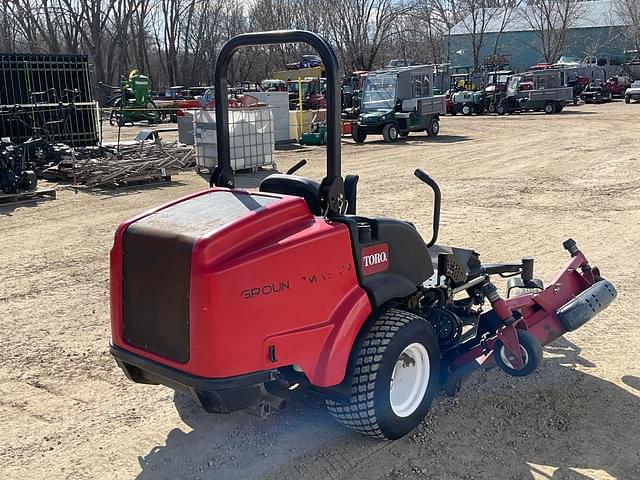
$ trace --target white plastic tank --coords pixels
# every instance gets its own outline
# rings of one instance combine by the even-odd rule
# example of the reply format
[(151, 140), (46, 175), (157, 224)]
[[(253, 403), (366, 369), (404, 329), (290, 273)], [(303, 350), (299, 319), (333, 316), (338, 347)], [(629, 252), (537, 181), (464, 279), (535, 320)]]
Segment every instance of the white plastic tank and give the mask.
[[(274, 121), (271, 107), (243, 108), (229, 108), (230, 163), (233, 171), (250, 169), (255, 170), (262, 166), (273, 165), (274, 160), (273, 156), (275, 147)], [(194, 111), (193, 118), (197, 168), (211, 170), (217, 163), (217, 141), (215, 111), (211, 110)]]

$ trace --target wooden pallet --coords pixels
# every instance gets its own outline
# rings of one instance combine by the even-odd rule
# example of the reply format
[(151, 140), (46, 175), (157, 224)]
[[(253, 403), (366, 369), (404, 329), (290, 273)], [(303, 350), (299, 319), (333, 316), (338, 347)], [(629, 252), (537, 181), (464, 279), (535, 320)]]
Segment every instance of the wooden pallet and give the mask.
[(55, 188), (43, 188), (31, 191), (20, 192), (13, 194), (0, 193), (0, 206), (11, 205), (16, 205), (16, 204), (48, 199), (51, 200), (56, 198), (56, 192)]
[(130, 188), (152, 186), (163, 184), (167, 184), (172, 182), (172, 176), (178, 173), (174, 171), (168, 171), (165, 176), (153, 175), (144, 175), (127, 177), (126, 179), (122, 179), (112, 183), (98, 186), (78, 185), (77, 188), (92, 189), (97, 189), (103, 191), (128, 189)]

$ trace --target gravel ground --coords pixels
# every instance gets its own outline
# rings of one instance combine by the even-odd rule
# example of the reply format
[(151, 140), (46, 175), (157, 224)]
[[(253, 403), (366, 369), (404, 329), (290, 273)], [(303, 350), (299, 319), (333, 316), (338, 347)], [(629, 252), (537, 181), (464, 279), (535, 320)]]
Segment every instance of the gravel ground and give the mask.
[[(411, 219), (428, 237), (431, 217), (431, 192), (411, 174), (419, 166), (440, 182), (444, 201), (440, 243), (472, 247), (488, 262), (535, 256), (537, 275), (548, 281), (567, 259), (560, 243), (569, 236), (619, 289), (618, 301), (589, 324), (546, 347), (541, 369), (527, 379), (510, 378), (497, 369), (472, 375), (456, 399), (438, 395), (427, 418), (413, 433), (396, 442), (374, 441), (339, 427), (318, 399), (296, 391), (287, 409), (263, 420), (243, 412), (215, 417), (198, 410), (189, 398), (164, 387), (137, 385), (126, 380), (109, 355), (108, 254), (117, 223), (145, 209), (205, 187), (208, 180), (193, 173), (181, 173), (172, 184), (97, 194), (64, 188), (55, 200), (26, 205), (0, 207), (0, 316), (2, 328), (0, 339), (0, 478), (13, 479), (290, 479), (635, 479), (640, 478), (640, 332), (634, 306), (640, 293), (640, 278), (636, 270), (640, 256), (640, 184), (639, 159), (640, 105), (615, 104), (571, 107), (560, 115), (526, 114), (501, 117), (448, 117), (442, 120), (441, 136), (435, 139), (414, 135), (391, 146), (374, 137), (363, 146), (343, 141), (343, 172), (360, 174), (359, 213)], [(320, 179), (324, 167), (322, 147), (277, 152), (278, 167), (283, 171), (301, 157), (310, 161), (301, 173)], [(237, 177), (240, 186), (251, 188), (269, 171)]]

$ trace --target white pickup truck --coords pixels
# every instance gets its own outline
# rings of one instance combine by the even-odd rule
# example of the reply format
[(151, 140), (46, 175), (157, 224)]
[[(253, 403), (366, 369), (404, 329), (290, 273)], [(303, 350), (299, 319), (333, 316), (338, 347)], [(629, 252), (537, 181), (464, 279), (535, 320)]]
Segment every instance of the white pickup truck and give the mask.
[(632, 99), (637, 101), (640, 100), (640, 80), (635, 80), (631, 85), (625, 92), (624, 99), (625, 103), (629, 104)]

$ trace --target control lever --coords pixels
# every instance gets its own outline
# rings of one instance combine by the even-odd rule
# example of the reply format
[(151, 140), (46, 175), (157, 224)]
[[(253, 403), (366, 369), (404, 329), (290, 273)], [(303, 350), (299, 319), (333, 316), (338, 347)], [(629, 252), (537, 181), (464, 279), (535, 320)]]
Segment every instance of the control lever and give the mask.
[(299, 161), (286, 171), (286, 175), (291, 175), (307, 164), (307, 159), (303, 159)]
[(434, 193), (434, 201), (433, 224), (433, 230), (432, 239), (427, 243), (427, 247), (433, 246), (436, 242), (438, 237), (440, 220), (441, 200), (441, 191), (436, 181), (434, 180), (421, 169), (416, 169), (413, 174), (423, 182), (430, 186)]

